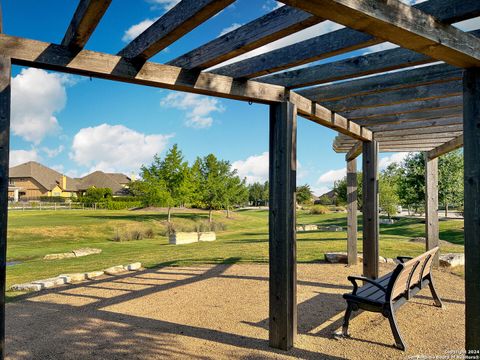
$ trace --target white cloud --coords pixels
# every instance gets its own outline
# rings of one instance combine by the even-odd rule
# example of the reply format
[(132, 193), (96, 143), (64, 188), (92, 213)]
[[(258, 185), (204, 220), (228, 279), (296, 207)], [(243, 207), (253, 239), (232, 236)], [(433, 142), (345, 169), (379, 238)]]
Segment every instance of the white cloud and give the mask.
[(399, 153), (394, 153), (391, 155), (380, 159), (379, 164), (379, 169), (382, 170), (386, 168), (391, 164), (396, 163), (400, 163), (407, 157), (409, 153), (407, 152), (397, 152)]
[(60, 128), (55, 114), (62, 110), (66, 104), (67, 98), (65, 86), (73, 84), (74, 80), (67, 76), (49, 73), (43, 70), (31, 68), (21, 70), (23, 71), (12, 79), (12, 130), (13, 134), (17, 135), (30, 142), (38, 144), (48, 135), (57, 134)]
[(284, 4), (280, 2), (273, 0), (269, 0), (261, 7), (266, 11), (273, 11), (283, 6), (284, 6)]
[(225, 109), (219, 100), (215, 98), (196, 94), (174, 92), (176, 93), (171, 93), (161, 100), (160, 105), (166, 107), (173, 108), (186, 111), (185, 116), (185, 125), (189, 127), (198, 128), (205, 128), (210, 127), (213, 123), (213, 118), (211, 117), (211, 113), (216, 112), (223, 112)]
[(42, 147), (41, 150), (50, 158), (52, 158), (57, 156), (64, 151), (64, 147), (63, 145), (59, 145), (57, 148), (53, 148), (53, 149), (46, 147)]
[(242, 24), (238, 23), (233, 23), (232, 25), (223, 29), (218, 36), (220, 36), (219, 37), (224, 35), (242, 26)]
[(321, 186), (319, 187), (311, 187), (311, 189), (314, 195), (319, 197), (324, 194), (332, 190), (330, 187), (325, 186)]
[(33, 161), (39, 161), (40, 159), (39, 155), (36, 149), (32, 149), (30, 150), (11, 150), (10, 153), (9, 157), (10, 165), (8, 166), (12, 167), (26, 162)]
[(307, 28), (285, 37), (253, 50), (217, 65), (211, 68), (212, 69), (219, 67), (255, 56), (263, 54), (267, 52), (293, 44), (314, 37), (345, 27), (339, 24), (329, 21), (325, 21)]
[(131, 26), (128, 30), (126, 30), (122, 38), (122, 41), (127, 42), (129, 42), (134, 39), (149, 27), (157, 20), (155, 19), (145, 19), (139, 23)]
[(129, 172), (133, 170), (138, 170), (142, 164), (146, 164), (150, 162), (155, 154), (163, 151), (172, 135), (167, 135), (157, 134), (147, 135), (128, 128), (122, 125), (113, 125), (103, 124), (98, 126), (85, 128), (81, 129), (74, 137), (70, 157), (79, 165), (90, 167), (90, 170), (115, 171)]
[(343, 169), (338, 169), (330, 170), (323, 174), (318, 178), (317, 183), (320, 184), (332, 183), (339, 180), (343, 179), (346, 175), (346, 168), (341, 168)]
[(148, 0), (148, 2), (158, 6), (165, 10), (166, 11), (170, 10), (172, 8), (180, 2), (180, 0)]
[(480, 28), (480, 17), (477, 17), (470, 19), (454, 24), (454, 26), (455, 26), (463, 31), (469, 31), (476, 30)]
[(256, 182), (264, 182), (268, 180), (269, 174), (269, 152), (267, 151), (259, 155), (255, 155), (251, 156), (244, 160), (238, 160), (232, 163), (232, 168), (236, 169), (240, 178), (246, 178), (249, 184)]

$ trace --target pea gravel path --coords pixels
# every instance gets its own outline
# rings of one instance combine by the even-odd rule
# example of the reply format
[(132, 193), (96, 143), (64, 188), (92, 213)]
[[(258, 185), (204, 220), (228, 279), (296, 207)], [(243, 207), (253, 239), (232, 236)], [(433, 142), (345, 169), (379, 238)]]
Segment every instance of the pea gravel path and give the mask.
[[(460, 277), (444, 271), (433, 272), (437, 286), (446, 308), (442, 310), (435, 308), (427, 288), (398, 311), (399, 326), (410, 349), (405, 353), (392, 348), (393, 340), (387, 320), (378, 314), (362, 313), (351, 321), (352, 339), (336, 340), (331, 334), (340, 327), (345, 304), (340, 294), (352, 289), (346, 276), (361, 273), (361, 266), (348, 268), (340, 264), (311, 264), (298, 266), (298, 335), (295, 348), (288, 352), (273, 350), (268, 347), (268, 265), (223, 264), (197, 267), (165, 267), (64, 287), (30, 296), (7, 305), (7, 359), (255, 359), (407, 359), (415, 355), (442, 356), (462, 349), (464, 342), (464, 284)], [(381, 267), (382, 272), (390, 271), (391, 266)]]

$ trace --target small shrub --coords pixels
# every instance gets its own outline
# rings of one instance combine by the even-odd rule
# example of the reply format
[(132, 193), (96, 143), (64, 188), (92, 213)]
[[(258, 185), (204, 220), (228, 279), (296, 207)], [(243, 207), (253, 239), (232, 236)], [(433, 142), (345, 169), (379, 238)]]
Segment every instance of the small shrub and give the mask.
[(116, 231), (115, 232), (113, 237), (112, 240), (118, 242), (122, 241), (122, 239), (121, 235), (118, 230), (118, 228), (114, 230)]
[(325, 206), (321, 205), (316, 205), (312, 207), (311, 207), (309, 211), (310, 214), (315, 215), (321, 215), (329, 213), (329, 209)]
[(144, 233), (145, 238), (150, 239), (154, 238), (155, 237), (155, 233), (153, 229), (152, 228), (148, 228), (150, 229), (147, 229)]
[(130, 233), (130, 240), (139, 240), (143, 239), (143, 235), (141, 231), (137, 230), (132, 230)]

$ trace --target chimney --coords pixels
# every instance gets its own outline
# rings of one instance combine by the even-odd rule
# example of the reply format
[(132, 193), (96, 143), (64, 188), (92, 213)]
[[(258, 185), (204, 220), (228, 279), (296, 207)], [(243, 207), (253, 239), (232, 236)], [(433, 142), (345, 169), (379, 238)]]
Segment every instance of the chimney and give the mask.
[(66, 190), (67, 183), (67, 179), (65, 175), (62, 175), (62, 189), (65, 190)]

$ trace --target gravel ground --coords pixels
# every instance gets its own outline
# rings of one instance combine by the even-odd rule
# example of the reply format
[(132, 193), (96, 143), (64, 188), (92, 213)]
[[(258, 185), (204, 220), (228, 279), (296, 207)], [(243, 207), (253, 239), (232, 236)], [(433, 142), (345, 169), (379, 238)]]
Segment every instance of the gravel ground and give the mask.
[[(306, 359), (407, 359), (414, 355), (440, 356), (463, 349), (464, 340), (464, 283), (460, 277), (444, 271), (435, 271), (434, 275), (440, 295), (446, 307), (442, 309), (434, 307), (429, 291), (425, 289), (398, 311), (398, 320), (401, 332), (409, 348), (405, 353), (392, 348), (393, 340), (387, 320), (378, 314), (361, 313), (352, 320), (350, 327), (351, 339), (335, 340), (332, 335), (341, 325), (345, 303), (340, 295), (351, 289), (346, 275), (361, 274), (361, 266), (349, 268), (339, 264), (311, 264), (298, 266), (298, 332), (295, 348), (286, 353), (268, 347), (268, 265), (223, 264), (209, 267), (168, 267), (115, 277), (105, 277), (99, 280), (61, 288), (31, 296), (7, 305), (7, 359)], [(392, 267), (384, 266), (382, 272), (390, 271)]]

